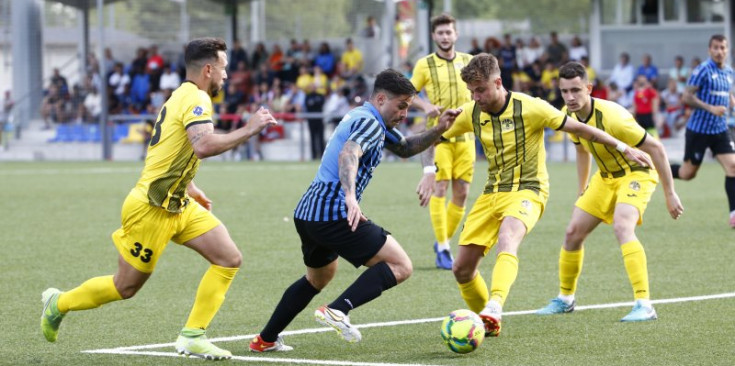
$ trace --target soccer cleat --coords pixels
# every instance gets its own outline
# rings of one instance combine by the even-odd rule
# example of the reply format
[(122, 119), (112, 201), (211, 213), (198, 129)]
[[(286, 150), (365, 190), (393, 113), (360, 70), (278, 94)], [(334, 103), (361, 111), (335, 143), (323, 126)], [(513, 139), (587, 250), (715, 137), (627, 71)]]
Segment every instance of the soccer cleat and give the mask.
[(620, 320), (622, 322), (636, 322), (653, 320), (657, 320), (657, 315), (655, 309), (651, 306), (644, 306), (640, 301), (636, 301), (636, 302), (631, 312)]
[(41, 319), (41, 329), (43, 334), (47, 341), (54, 342), (57, 340), (58, 330), (62, 320), (65, 315), (58, 310), (57, 302), (61, 291), (55, 288), (47, 288), (42, 294), (43, 309)]
[(483, 322), (485, 329), (485, 337), (495, 337), (499, 336), (502, 327), (501, 324), (502, 310), (497, 306), (492, 306), (490, 302), (480, 313), (479, 316)]
[(734, 229), (735, 229), (735, 215), (731, 215), (729, 221), (730, 227)]
[(438, 251), (438, 242), (434, 242), (434, 250), (436, 254), (436, 258), (435, 263), (437, 268), (442, 269), (448, 270), (452, 270), (453, 260), (452, 253), (448, 250)]
[(176, 341), (175, 346), (177, 353), (188, 357), (193, 356), (208, 360), (221, 360), (230, 359), (232, 356), (231, 352), (220, 348), (210, 342), (205, 335), (194, 337), (188, 337), (181, 335), (179, 335)]
[(278, 336), (275, 342), (267, 342), (263, 340), (259, 334), (252, 339), (249, 345), (250, 352), (256, 352), (260, 353), (265, 352), (282, 352), (289, 351), (293, 350), (293, 347), (284, 344), (283, 338), (280, 336)]
[(573, 312), (575, 307), (576, 301), (574, 301), (570, 304), (566, 303), (558, 297), (551, 300), (549, 304), (543, 308), (537, 310), (535, 314), (540, 315), (547, 315), (567, 313)]
[(339, 333), (342, 338), (348, 342), (353, 343), (359, 342), (361, 339), (361, 334), (359, 330), (350, 324), (349, 316), (336, 309), (332, 309), (324, 305), (316, 310), (314, 314), (316, 321), (323, 325), (327, 325), (335, 329)]

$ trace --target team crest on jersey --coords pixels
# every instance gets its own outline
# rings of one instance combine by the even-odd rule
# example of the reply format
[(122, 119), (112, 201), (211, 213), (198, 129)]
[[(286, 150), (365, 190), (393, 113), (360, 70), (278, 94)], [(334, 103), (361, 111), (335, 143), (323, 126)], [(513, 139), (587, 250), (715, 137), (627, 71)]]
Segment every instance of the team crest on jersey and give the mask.
[(511, 119), (503, 119), (505, 120), (501, 120), (500, 125), (501, 123), (501, 128), (502, 132), (506, 132), (510, 131), (514, 129), (514, 121)]
[(635, 191), (639, 191), (640, 190), (640, 186), (639, 182), (635, 181), (633, 181), (629, 184), (629, 188)]
[(193, 110), (193, 114), (196, 116), (201, 116), (203, 114), (204, 110), (201, 106), (196, 106)]
[(521, 202), (521, 206), (526, 209), (531, 209), (531, 202), (528, 200), (522, 200)]
[(461, 62), (456, 62), (458, 63), (454, 63), (454, 66), (456, 70), (461, 70), (465, 65)]

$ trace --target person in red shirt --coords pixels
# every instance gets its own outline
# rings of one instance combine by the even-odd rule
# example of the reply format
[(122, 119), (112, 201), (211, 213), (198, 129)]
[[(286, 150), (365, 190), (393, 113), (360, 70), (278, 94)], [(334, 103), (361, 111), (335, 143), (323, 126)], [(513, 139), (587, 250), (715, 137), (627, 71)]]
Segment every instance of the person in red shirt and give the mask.
[(657, 127), (658, 123), (660, 99), (659, 94), (652, 86), (645, 76), (641, 75), (636, 78), (634, 86), (633, 107), (633, 113), (637, 122), (651, 135), (658, 138)]

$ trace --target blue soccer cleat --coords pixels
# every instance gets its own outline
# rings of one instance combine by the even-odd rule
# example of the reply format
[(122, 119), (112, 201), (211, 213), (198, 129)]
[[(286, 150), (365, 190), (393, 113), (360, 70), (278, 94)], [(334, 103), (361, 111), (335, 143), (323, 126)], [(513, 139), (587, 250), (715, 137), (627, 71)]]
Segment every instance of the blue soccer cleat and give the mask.
[(576, 301), (574, 301), (570, 304), (565, 303), (563, 300), (557, 297), (551, 300), (549, 304), (543, 308), (537, 310), (535, 314), (540, 315), (547, 315), (569, 313), (574, 311)]
[(650, 305), (647, 306), (642, 304), (641, 301), (636, 301), (636, 302), (631, 312), (620, 320), (622, 322), (636, 322), (653, 320), (657, 320), (657, 315), (655, 309)]
[(435, 263), (437, 268), (441, 269), (450, 270), (452, 269), (453, 261), (452, 253), (448, 250), (438, 251), (438, 242), (434, 242), (434, 250), (436, 254), (436, 258)]

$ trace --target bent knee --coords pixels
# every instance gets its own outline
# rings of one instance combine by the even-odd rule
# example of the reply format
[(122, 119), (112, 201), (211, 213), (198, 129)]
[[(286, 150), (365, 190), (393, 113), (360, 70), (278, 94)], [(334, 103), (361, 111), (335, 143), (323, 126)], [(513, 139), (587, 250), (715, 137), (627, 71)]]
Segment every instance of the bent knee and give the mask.
[(395, 277), (398, 284), (406, 280), (412, 275), (413, 271), (413, 267), (412, 263), (410, 259), (405, 260), (394, 264), (390, 264), (389, 266)]
[(459, 284), (470, 282), (473, 278), (474, 272), (475, 272), (474, 268), (468, 268), (465, 266), (461, 266), (455, 261), (452, 267), (452, 271), (455, 277), (456, 282), (461, 283)]
[(119, 288), (115, 287), (122, 299), (129, 299), (131, 298), (139, 291), (140, 287), (134, 287), (130, 286), (130, 287)]

